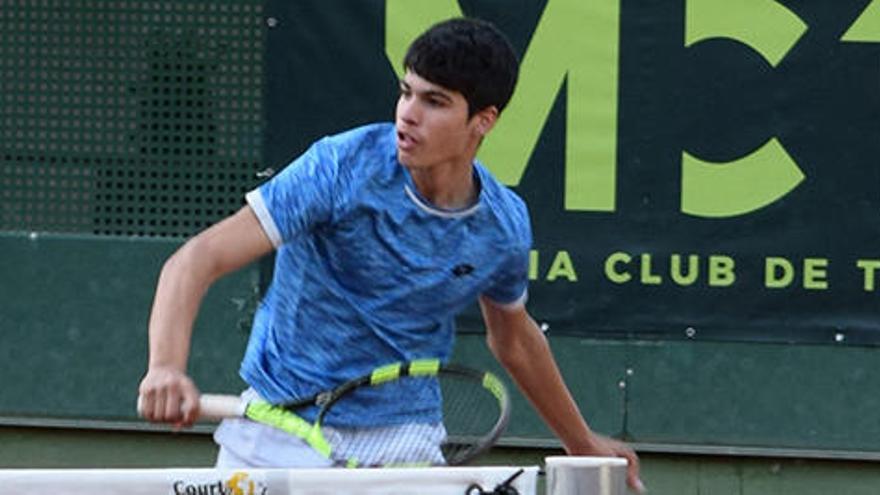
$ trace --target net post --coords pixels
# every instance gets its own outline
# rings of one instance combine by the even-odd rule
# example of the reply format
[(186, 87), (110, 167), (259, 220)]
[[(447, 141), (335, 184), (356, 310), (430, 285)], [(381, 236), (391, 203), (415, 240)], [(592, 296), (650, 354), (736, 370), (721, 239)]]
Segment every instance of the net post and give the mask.
[(547, 495), (627, 495), (626, 477), (627, 462), (624, 458), (610, 457), (576, 456), (552, 456), (545, 458), (545, 468), (547, 475)]

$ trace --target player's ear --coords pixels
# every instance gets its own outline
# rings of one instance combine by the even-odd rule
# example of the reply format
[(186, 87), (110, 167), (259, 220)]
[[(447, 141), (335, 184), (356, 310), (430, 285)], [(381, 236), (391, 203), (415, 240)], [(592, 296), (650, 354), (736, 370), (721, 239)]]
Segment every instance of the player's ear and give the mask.
[(497, 107), (493, 105), (481, 110), (474, 114), (472, 121), (476, 132), (482, 137), (486, 136), (493, 128), (497, 120), (499, 113)]

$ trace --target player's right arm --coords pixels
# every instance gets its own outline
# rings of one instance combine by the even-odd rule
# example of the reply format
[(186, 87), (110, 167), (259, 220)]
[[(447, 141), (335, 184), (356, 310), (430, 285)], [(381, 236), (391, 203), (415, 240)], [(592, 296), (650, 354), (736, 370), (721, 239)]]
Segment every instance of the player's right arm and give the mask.
[(148, 368), (139, 388), (141, 413), (146, 420), (171, 423), (183, 426), (191, 424), (197, 417), (199, 392), (186, 372), (193, 324), (205, 293), (214, 281), (226, 274), (234, 271), (270, 252), (274, 248), (250, 206), (244, 206), (239, 211), (191, 238), (166, 261), (161, 271), (149, 321), (149, 353)]

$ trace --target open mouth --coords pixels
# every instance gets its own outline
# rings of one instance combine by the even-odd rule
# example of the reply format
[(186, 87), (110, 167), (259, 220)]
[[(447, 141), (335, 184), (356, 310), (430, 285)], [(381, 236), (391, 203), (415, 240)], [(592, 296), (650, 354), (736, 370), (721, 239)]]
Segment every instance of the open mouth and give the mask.
[(397, 145), (399, 149), (404, 151), (408, 151), (412, 149), (418, 144), (418, 140), (413, 137), (412, 135), (402, 131), (397, 131)]

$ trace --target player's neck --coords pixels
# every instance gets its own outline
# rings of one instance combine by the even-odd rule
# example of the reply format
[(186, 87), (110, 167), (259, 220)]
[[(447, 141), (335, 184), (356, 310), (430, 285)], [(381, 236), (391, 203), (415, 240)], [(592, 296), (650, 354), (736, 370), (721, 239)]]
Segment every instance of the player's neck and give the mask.
[(435, 206), (451, 210), (465, 208), (472, 205), (476, 202), (478, 191), (473, 176), (473, 169), (472, 158), (457, 163), (441, 164), (425, 168), (409, 169), (413, 181), (421, 196)]

